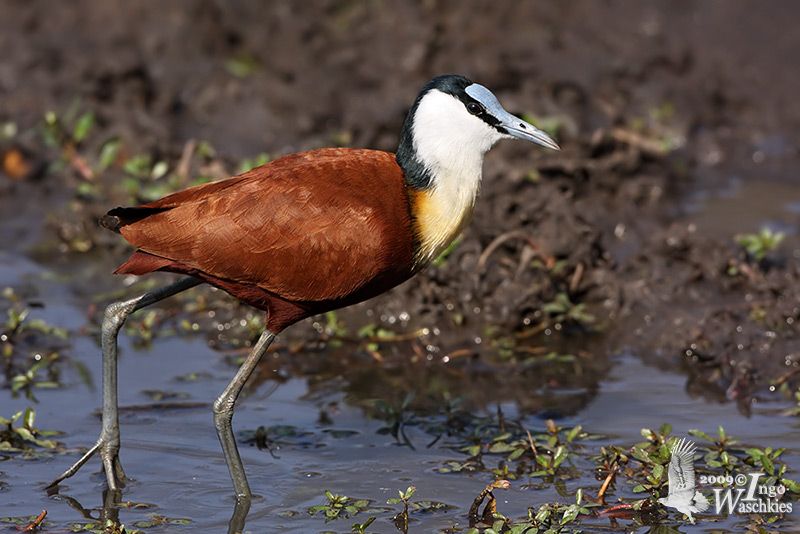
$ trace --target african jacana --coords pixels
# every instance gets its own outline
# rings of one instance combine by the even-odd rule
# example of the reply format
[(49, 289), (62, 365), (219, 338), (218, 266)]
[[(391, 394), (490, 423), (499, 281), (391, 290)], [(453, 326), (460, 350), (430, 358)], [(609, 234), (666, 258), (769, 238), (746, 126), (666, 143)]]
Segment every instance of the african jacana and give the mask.
[(469, 222), (479, 189), (484, 154), (500, 139), (517, 137), (557, 150), (559, 146), (544, 132), (507, 112), (489, 90), (459, 75), (439, 76), (425, 85), (412, 106), (402, 130), (397, 154), (361, 149), (321, 149), (284, 157), (238, 176), (192, 188), (137, 207), (112, 209), (100, 223), (118, 233), (138, 249), (115, 273), (141, 275), (155, 271), (180, 273), (189, 276), (171, 285), (130, 300), (109, 305), (102, 326), (103, 384), (102, 431), (96, 444), (50, 486), (74, 474), (96, 451), (100, 452), (109, 488), (115, 490), (124, 476), (118, 456), (120, 443), (117, 398), (117, 337), (124, 320), (135, 311), (204, 282), (217, 287), (267, 313), (266, 328), (233, 379), (213, 404), (214, 422), (238, 498), (249, 499), (251, 494), (231, 427), (236, 398), (276, 334), (303, 318), (364, 301), (400, 284), (424, 268), (447, 247)]

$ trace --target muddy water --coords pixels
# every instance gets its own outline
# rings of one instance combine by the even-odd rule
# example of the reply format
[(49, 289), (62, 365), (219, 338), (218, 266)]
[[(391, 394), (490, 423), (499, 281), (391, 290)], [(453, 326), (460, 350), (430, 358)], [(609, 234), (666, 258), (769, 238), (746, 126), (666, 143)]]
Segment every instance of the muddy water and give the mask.
[[(324, 502), (323, 490), (376, 501), (375, 506), (383, 509), (371, 532), (398, 532), (391, 522), (393, 507), (383, 504), (399, 490), (415, 484), (419, 500), (436, 500), (449, 506), (443, 511), (412, 516), (410, 532), (435, 532), (455, 525), (466, 526), (465, 515), (474, 496), (493, 478), (490, 474), (446, 475), (434, 471), (448, 460), (465, 460), (464, 455), (448, 448), (444, 442), (426, 448), (432, 437), (413, 426), (405, 429), (416, 450), (399, 444), (390, 436), (378, 432), (384, 423), (367, 417), (357, 405), (358, 392), (338, 393), (336, 380), (322, 396), (302, 378), (294, 378), (277, 388), (265, 382), (240, 403), (234, 423), (238, 430), (277, 425), (293, 426), (299, 434), (270, 453), (248, 445), (241, 449), (252, 488), (258, 495), (246, 524), (250, 532), (349, 532), (352, 522), (366, 520), (367, 515), (326, 524), (320, 516), (309, 516), (306, 509)], [(132, 481), (125, 490), (123, 500), (136, 505), (120, 511), (120, 521), (131, 526), (154, 515), (190, 520), (190, 525), (152, 528), (145, 531), (224, 532), (233, 507), (228, 475), (211, 422), (209, 403), (230, 377), (234, 369), (199, 337), (172, 337), (156, 340), (149, 350), (136, 350), (126, 336), (121, 337), (121, 385), (123, 464)], [(779, 415), (785, 404), (755, 403), (750, 417), (744, 417), (734, 403), (710, 401), (688, 394), (685, 375), (648, 366), (642, 360), (648, 355), (622, 354), (613, 359), (611, 369), (578, 413), (558, 420), (566, 428), (581, 423), (589, 432), (606, 436), (584, 444), (589, 454), (610, 443), (626, 446), (641, 441), (640, 429), (672, 423), (675, 435), (684, 435), (692, 428), (713, 434), (719, 424), (747, 445), (789, 448), (784, 458), (792, 472), (800, 471), (800, 428), (794, 418)], [(6, 488), (1, 494), (4, 516), (27, 516), (46, 508), (51, 530), (99, 517), (104, 481), (96, 461), (65, 484), (59, 495), (48, 497), (40, 486), (77, 457), (76, 449), (45, 461), (24, 460), (16, 456), (0, 457)], [(65, 442), (70, 449), (89, 445), (99, 431), (99, 390), (86, 384), (75, 370), (66, 372), (64, 389), (38, 391), (37, 426), (44, 429), (66, 429)], [(45, 280), (47, 271), (24, 259), (0, 254), (0, 282), (10, 285), (27, 283), (50, 295), (46, 309), (34, 310), (35, 316), (77, 331), (86, 323), (81, 303)], [(498, 511), (512, 518), (525, 516), (528, 507), (570, 500), (537, 479), (522, 479), (498, 494)], [(83, 334), (72, 337), (73, 358), (87, 367), (95, 385), (100, 373), (99, 351), (93, 340)], [(587, 462), (580, 478), (566, 481), (566, 493), (571, 496), (579, 488), (594, 494), (600, 486)], [(543, 419), (520, 413), (512, 402), (501, 406), (508, 420), (519, 418), (530, 429), (543, 430)], [(145, 389), (181, 393), (176, 403), (154, 404)], [(743, 528), (745, 518), (735, 515), (714, 524), (716, 528), (736, 532)], [(3, 414), (26, 408), (27, 399), (4, 399)], [(609, 520), (594, 519), (586, 530), (610, 528)], [(682, 532), (706, 532), (704, 524), (679, 527)], [(783, 526), (786, 532), (800, 528), (798, 520), (792, 516)], [(635, 498), (622, 484), (616, 497)], [(201, 377), (190, 382), (178, 379), (193, 371)], [(627, 532), (651, 532), (650, 527), (628, 527)]]
[(687, 211), (686, 220), (697, 225), (700, 230), (721, 236), (731, 236), (743, 233), (751, 233), (763, 227), (779, 232), (796, 239), (798, 231), (797, 221), (800, 217), (800, 188), (797, 184), (770, 180), (743, 180), (735, 176), (714, 187), (694, 192), (686, 205)]

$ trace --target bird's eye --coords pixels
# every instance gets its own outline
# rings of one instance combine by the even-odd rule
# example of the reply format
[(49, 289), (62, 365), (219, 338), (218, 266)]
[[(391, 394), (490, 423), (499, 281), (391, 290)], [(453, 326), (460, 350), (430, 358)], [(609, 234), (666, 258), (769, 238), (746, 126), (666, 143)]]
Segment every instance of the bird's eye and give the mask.
[(466, 105), (468, 112), (474, 115), (479, 115), (483, 110), (482, 106), (476, 103), (472, 102), (471, 102)]

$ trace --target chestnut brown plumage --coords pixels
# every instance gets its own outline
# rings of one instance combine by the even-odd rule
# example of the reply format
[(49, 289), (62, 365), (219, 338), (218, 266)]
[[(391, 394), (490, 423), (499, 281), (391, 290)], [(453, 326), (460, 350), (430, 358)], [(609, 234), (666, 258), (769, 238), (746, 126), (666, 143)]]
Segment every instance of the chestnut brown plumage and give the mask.
[(402, 130), (397, 154), (359, 149), (323, 149), (287, 156), (233, 178), (194, 187), (137, 207), (112, 209), (100, 222), (120, 234), (138, 249), (115, 273), (141, 275), (156, 271), (180, 273), (187, 277), (167, 287), (108, 307), (102, 327), (103, 377), (103, 426), (96, 444), (50, 486), (74, 474), (96, 452), (100, 452), (109, 488), (116, 491), (124, 478), (118, 455), (120, 445), (117, 399), (117, 335), (124, 321), (132, 312), (203, 282), (208, 283), (267, 313), (266, 329), (239, 370), (213, 406), (214, 420), (237, 497), (246, 514), (251, 494), (230, 425), (237, 396), (277, 332), (304, 318), (369, 299), (407, 280), (444, 250), (469, 221), (479, 188), (483, 156), (499, 139), (517, 137), (558, 150), (558, 146), (542, 131), (505, 111), (489, 90), (458, 75), (439, 76), (427, 84), (414, 102)]
[[(197, 186), (136, 208), (117, 208), (108, 212), (105, 225), (115, 228), (138, 250), (115, 273), (142, 275), (156, 270), (190, 275), (226, 291), (251, 306), (267, 311), (266, 328), (275, 333), (304, 318), (371, 298), (408, 279), (414, 272), (411, 216), (404, 175), (391, 153), (369, 150), (325, 149), (287, 156), (236, 177), (209, 184)], [(313, 179), (319, 177), (337, 177), (333, 180)]]

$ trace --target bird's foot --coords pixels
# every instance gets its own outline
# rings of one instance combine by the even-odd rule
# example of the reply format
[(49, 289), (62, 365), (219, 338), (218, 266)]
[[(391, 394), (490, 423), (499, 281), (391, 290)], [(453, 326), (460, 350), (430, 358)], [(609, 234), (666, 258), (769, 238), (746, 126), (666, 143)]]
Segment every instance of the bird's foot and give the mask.
[(77, 473), (80, 469), (94, 454), (99, 452), (106, 477), (108, 488), (113, 491), (117, 491), (124, 486), (125, 475), (119, 457), (119, 436), (108, 437), (103, 432), (96, 443), (77, 461), (68, 469), (58, 477), (48, 484), (47, 488), (52, 488), (56, 486), (61, 482)]

